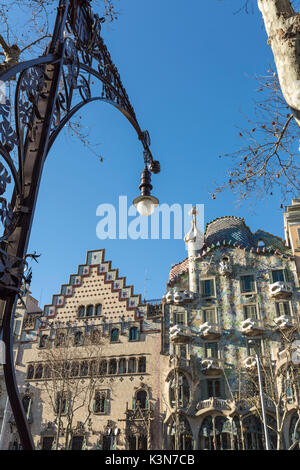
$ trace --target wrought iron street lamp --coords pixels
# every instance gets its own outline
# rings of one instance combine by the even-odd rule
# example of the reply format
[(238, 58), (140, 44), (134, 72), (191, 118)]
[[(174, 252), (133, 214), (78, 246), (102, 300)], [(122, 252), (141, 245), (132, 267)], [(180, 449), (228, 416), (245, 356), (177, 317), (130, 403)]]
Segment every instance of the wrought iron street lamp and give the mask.
[[(34, 445), (18, 392), (14, 371), (12, 349), (12, 334), (13, 312), (23, 279), (25, 260), (43, 167), (48, 154), (57, 137), (66, 124), (83, 106), (96, 101), (108, 102), (121, 111), (135, 129), (142, 144), (144, 153), (146, 186), (142, 186), (143, 199), (138, 202), (143, 211), (149, 212), (149, 200), (151, 206), (158, 201), (149, 194), (150, 172), (157, 173), (161, 170), (159, 163), (153, 159), (150, 149), (150, 140), (148, 132), (141, 130), (117, 69), (113, 62), (100, 34), (103, 19), (92, 13), (89, 0), (59, 0), (55, 25), (50, 44), (43, 55), (8, 68), (0, 74), (0, 81), (16, 80), (14, 103), (10, 102), (8, 98), (0, 106), (0, 155), (4, 163), (0, 163), (0, 217), (4, 230), (0, 240), (0, 297), (2, 305), (3, 319), (1, 332), (6, 352), (6, 362), (3, 367), (8, 395), (23, 449), (33, 449)], [(10, 202), (3, 196), (12, 177), (14, 184), (13, 194)]]
[(266, 450), (271, 450), (269, 436), (267, 427), (267, 423), (265, 407), (265, 402), (263, 389), (262, 382), (262, 377), (260, 359), (260, 352), (259, 347), (257, 343), (257, 341), (252, 339), (253, 340), (248, 340), (248, 343), (254, 348), (257, 367), (258, 378), (259, 384), (259, 389), (261, 405), (262, 412), (262, 416), (264, 432), (265, 440)]

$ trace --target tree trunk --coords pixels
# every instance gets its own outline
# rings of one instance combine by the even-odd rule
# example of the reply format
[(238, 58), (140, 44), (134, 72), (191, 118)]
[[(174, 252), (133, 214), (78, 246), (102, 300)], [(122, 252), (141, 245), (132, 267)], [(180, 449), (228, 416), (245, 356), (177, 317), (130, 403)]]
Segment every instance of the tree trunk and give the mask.
[(268, 43), (272, 49), (282, 93), (286, 101), (293, 111), (296, 121), (300, 127), (300, 14), (296, 14), (289, 0), (258, 0), (258, 6), (262, 14), (266, 31), (268, 35)]

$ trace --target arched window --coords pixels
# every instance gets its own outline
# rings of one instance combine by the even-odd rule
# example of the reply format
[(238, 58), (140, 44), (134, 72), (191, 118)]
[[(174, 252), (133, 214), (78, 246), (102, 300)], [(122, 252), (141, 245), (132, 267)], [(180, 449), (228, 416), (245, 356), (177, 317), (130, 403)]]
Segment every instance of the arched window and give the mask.
[[(194, 443), (192, 434), (190, 426), (188, 421), (183, 415), (179, 415), (179, 450), (194, 450)], [(174, 416), (170, 430), (171, 438), (171, 450), (176, 450), (176, 440), (175, 438), (177, 425), (175, 418)]]
[(136, 404), (142, 409), (148, 409), (148, 396), (146, 391), (144, 390), (138, 390), (136, 394)]
[[(300, 422), (299, 417), (297, 413), (294, 413), (292, 417), (290, 422), (289, 435), (290, 442), (289, 445), (291, 446), (294, 444), (293, 450), (300, 450)], [(297, 444), (294, 443), (298, 442), (297, 443)]]
[(265, 247), (265, 243), (264, 240), (260, 239), (259, 241), (258, 239), (257, 246), (260, 247)]
[(229, 450), (233, 448), (236, 450), (242, 450), (240, 430), (239, 422), (237, 418), (230, 420), (223, 416), (211, 417), (213, 416), (207, 416), (202, 423), (199, 433), (199, 449), (204, 450)]
[(139, 338), (139, 332), (137, 327), (131, 327), (129, 331), (129, 341), (135, 341), (139, 339), (138, 336)]
[(263, 441), (263, 436), (262, 427), (259, 419), (252, 415), (243, 420), (243, 429), (245, 448), (247, 450), (264, 450)]
[(83, 332), (79, 331), (77, 331), (76, 333), (75, 331), (74, 338), (74, 343), (73, 341), (74, 346), (79, 346), (83, 344)]
[(130, 358), (128, 362), (128, 373), (135, 373), (136, 371), (136, 359), (134, 358)]
[(104, 375), (107, 374), (107, 361), (105, 360), (101, 360), (99, 366), (99, 373), (100, 375)]
[(179, 372), (177, 377), (175, 376), (174, 375), (170, 383), (170, 402), (171, 406), (175, 406), (176, 402), (176, 387), (178, 387), (178, 398), (179, 402), (178, 405), (182, 407), (186, 407), (188, 404), (190, 400), (190, 389), (188, 381), (186, 377), (183, 373)]
[(138, 372), (143, 373), (147, 372), (146, 371), (146, 357), (140, 357), (138, 360)]
[(80, 317), (84, 317), (85, 315), (85, 308), (84, 306), (80, 306), (78, 310), (78, 316)]
[(125, 358), (121, 358), (119, 362), (119, 373), (121, 374), (126, 373), (126, 360)]
[(113, 328), (111, 331), (111, 337), (110, 335), (111, 341), (112, 342), (118, 342), (119, 340), (119, 329), (117, 328)]
[(212, 418), (213, 417), (209, 416), (204, 419), (199, 432), (199, 448), (202, 450), (216, 450), (214, 449), (213, 428)]
[(111, 359), (109, 362), (109, 374), (116, 374), (117, 372), (117, 363), (116, 359)]
[(83, 361), (80, 366), (80, 375), (81, 377), (85, 377), (88, 376), (89, 368), (88, 362), (87, 361)]
[(31, 403), (31, 397), (28, 395), (24, 395), (22, 398), (22, 402), (24, 411), (27, 417), (30, 411)]
[(93, 316), (94, 312), (94, 306), (92, 305), (88, 305), (86, 311), (86, 316), (88, 317)]
[(34, 367), (33, 365), (29, 365), (27, 371), (27, 379), (29, 379), (29, 380), (33, 378), (34, 374)]
[(39, 364), (36, 369), (34, 378), (37, 379), (38, 379), (42, 378), (43, 374), (43, 365)]
[(102, 312), (102, 306), (101, 304), (97, 304), (95, 308), (95, 314), (96, 316), (100, 316)]
[(45, 348), (47, 347), (48, 335), (42, 335), (40, 338), (39, 344), (39, 348)]

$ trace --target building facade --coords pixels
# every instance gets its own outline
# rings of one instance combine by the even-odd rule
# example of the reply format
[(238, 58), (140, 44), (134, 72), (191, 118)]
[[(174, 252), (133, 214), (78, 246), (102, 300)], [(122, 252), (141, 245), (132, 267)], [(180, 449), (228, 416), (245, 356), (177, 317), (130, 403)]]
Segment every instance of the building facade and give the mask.
[[(244, 450), (274, 448), (299, 448), (300, 429), (299, 358), (299, 301), (300, 200), (294, 200), (284, 215), (285, 241), (262, 230), (252, 233), (241, 217), (223, 217), (210, 222), (202, 235), (197, 228), (196, 211), (192, 210), (192, 228), (185, 238), (189, 257), (171, 268), (165, 296), (158, 304), (141, 303), (141, 299), (104, 257), (104, 250), (88, 251), (86, 260), (41, 313), (27, 313), (20, 344), (17, 365), (17, 378), (36, 447), (40, 449), (112, 449), (222, 450), (229, 449)], [(263, 394), (259, 388), (260, 377)]]

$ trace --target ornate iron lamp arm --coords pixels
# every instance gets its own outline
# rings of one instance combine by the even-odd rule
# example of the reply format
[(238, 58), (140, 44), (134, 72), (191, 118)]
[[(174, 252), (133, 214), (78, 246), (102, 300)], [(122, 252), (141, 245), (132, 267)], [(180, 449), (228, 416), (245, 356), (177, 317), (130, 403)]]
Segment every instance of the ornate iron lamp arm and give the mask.
[[(23, 449), (35, 449), (18, 391), (14, 369), (12, 348), (13, 314), (17, 295), (21, 288), (26, 255), (44, 162), (50, 149), (59, 133), (72, 116), (86, 104), (96, 100), (109, 102), (120, 110), (134, 127), (143, 146), (145, 162), (153, 173), (158, 173), (160, 169), (159, 162), (154, 161), (150, 149), (150, 139), (147, 131), (141, 131), (131, 104), (116, 68), (100, 35), (102, 19), (92, 14), (89, 0), (60, 0), (52, 39), (44, 56), (18, 64), (4, 71), (0, 76), (0, 80), (7, 81), (19, 74), (16, 86), (14, 108), (7, 98), (0, 106), (0, 154), (3, 158), (4, 164), (0, 163), (0, 219), (4, 227), (4, 232), (0, 239), (0, 297), (3, 308), (2, 337), (6, 348), (6, 362), (4, 372), (8, 395)], [(3, 196), (11, 180), (10, 171), (15, 184), (10, 204)], [(63, 37), (67, 27), (74, 39)], [(13, 155), (17, 153), (18, 169), (15, 165)]]

